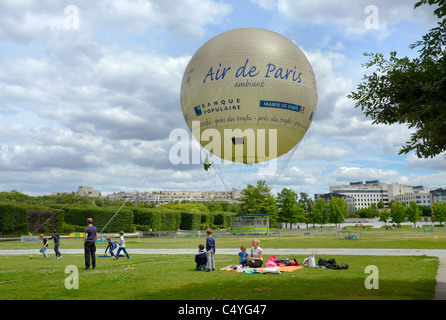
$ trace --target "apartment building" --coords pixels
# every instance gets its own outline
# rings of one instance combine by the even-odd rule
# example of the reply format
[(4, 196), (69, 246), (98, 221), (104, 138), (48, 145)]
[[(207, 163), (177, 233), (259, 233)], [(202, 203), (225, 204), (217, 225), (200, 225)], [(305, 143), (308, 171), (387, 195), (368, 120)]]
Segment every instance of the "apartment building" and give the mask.
[(235, 202), (239, 202), (241, 198), (241, 190), (233, 189), (230, 191), (165, 191), (143, 192), (136, 192), (132, 193), (128, 192), (122, 192), (113, 193), (107, 196), (107, 199), (115, 200), (122, 199), (129, 199), (130, 202), (135, 203), (153, 203), (156, 205), (172, 203), (178, 201), (180, 202), (184, 200), (193, 201), (206, 201), (211, 202), (224, 201), (232, 203)]
[(348, 185), (332, 186), (329, 187), (331, 193), (336, 193), (345, 195), (355, 199), (355, 209), (369, 208), (373, 204), (377, 204), (381, 201), (383, 202), (384, 206), (388, 208), (391, 201), (393, 200), (402, 202), (408, 206), (410, 201), (415, 201), (420, 205), (430, 206), (431, 202), (429, 196), (429, 189), (426, 189), (421, 186), (408, 186), (404, 184), (396, 183), (383, 183), (378, 180), (374, 180), (370, 181), (366, 181), (352, 182)]

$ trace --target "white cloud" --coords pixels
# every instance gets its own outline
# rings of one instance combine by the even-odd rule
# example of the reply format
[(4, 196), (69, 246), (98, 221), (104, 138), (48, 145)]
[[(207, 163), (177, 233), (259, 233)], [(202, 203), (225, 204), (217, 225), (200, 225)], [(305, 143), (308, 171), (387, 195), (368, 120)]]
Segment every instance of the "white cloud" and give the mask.
[[(320, 26), (331, 27), (333, 26), (347, 38), (358, 38), (367, 34), (370, 34), (380, 39), (387, 37), (392, 33), (392, 26), (403, 20), (417, 21), (426, 24), (431, 24), (433, 9), (428, 6), (423, 6), (414, 10), (413, 8), (416, 1), (399, 0), (393, 1), (378, 0), (372, 3), (370, 1), (362, 0), (353, 1), (335, 0), (328, 1), (324, 0), (303, 1), (285, 0), (252, 0), (252, 2), (258, 5), (261, 9), (268, 10), (275, 10), (291, 21), (303, 24), (310, 23)], [(376, 29), (371, 29), (367, 25), (369, 17), (376, 16)]]

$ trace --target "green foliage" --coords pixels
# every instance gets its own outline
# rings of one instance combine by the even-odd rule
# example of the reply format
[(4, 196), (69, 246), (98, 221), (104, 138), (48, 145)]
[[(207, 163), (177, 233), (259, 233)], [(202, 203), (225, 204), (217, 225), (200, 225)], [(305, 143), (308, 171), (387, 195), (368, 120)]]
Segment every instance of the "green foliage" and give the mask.
[[(29, 231), (33, 233), (50, 233), (53, 229), (60, 230), (62, 226), (64, 221), (64, 215), (63, 211), (45, 210), (30, 209), (28, 212), (29, 216), (28, 220), (29, 224)], [(60, 228), (57, 229), (58, 225)]]
[(380, 222), (384, 222), (385, 224), (385, 226), (388, 221), (390, 217), (390, 212), (386, 209), (388, 208), (384, 208), (379, 214), (379, 220)]
[(223, 212), (214, 212), (210, 214), (210, 227), (214, 229), (219, 227), (220, 228), (225, 228), (230, 226), (231, 222), (231, 213)]
[(24, 206), (13, 203), (0, 203), (0, 231), (3, 235), (8, 234), (24, 234), (28, 233), (28, 210)]
[(405, 218), (406, 208), (402, 202), (394, 201), (391, 205), (390, 216), (392, 220), (393, 224), (394, 223), (400, 224), (401, 222), (405, 222)]
[(435, 221), (440, 222), (445, 222), (446, 220), (446, 203), (434, 203), (433, 206), (433, 217)]
[(330, 223), (339, 224), (345, 221), (345, 217), (347, 216), (348, 210), (348, 206), (347, 202), (343, 199), (342, 198), (332, 197), (329, 204), (329, 209), (328, 220)]
[(359, 217), (364, 218), (371, 218), (375, 217), (379, 215), (377, 211), (378, 210), (376, 210), (372, 208), (364, 208), (356, 210), (356, 213)]
[(408, 220), (409, 221), (415, 224), (416, 222), (420, 220), (421, 216), (421, 211), (415, 201), (410, 201), (409, 206), (406, 210), (406, 213)]
[(303, 215), (303, 204), (297, 203), (298, 196), (292, 189), (285, 188), (280, 192), (279, 192), (276, 199), (279, 210), (278, 215), (278, 222), (295, 223), (305, 221), (305, 217)]
[[(134, 224), (138, 225), (142, 225), (146, 226), (145, 231), (149, 231), (150, 229), (153, 231), (159, 231), (164, 228), (162, 228), (162, 221), (161, 216), (163, 211), (158, 209), (137, 207), (133, 208), (133, 212)], [(142, 230), (141, 228), (137, 230)]]
[(264, 180), (258, 181), (256, 186), (248, 184), (246, 188), (242, 192), (243, 194), (241, 208), (242, 212), (246, 214), (269, 214), (269, 219), (271, 227), (274, 227), (276, 224), (278, 216), (278, 208), (275, 199), (271, 194), (271, 190), (266, 184)]
[(315, 203), (313, 210), (313, 223), (317, 223), (322, 225), (325, 224), (328, 218), (328, 206), (326, 202), (323, 198), (319, 198)]
[(134, 232), (132, 225), (133, 223), (133, 212), (127, 208), (123, 208), (118, 211), (119, 208), (113, 208), (87, 207), (83, 206), (81, 207), (71, 207), (66, 209), (65, 219), (67, 223), (79, 226), (86, 225), (86, 221), (89, 217), (93, 218), (94, 224), (98, 229), (99, 231), (103, 230), (103, 232), (118, 232), (122, 230), (126, 232)]
[(159, 206), (160, 209), (177, 210), (186, 211), (190, 211), (194, 210), (203, 212), (207, 212), (209, 211), (208, 207), (204, 204), (200, 202), (190, 202), (186, 201), (184, 202), (177, 202), (168, 204), (164, 204)]
[(181, 220), (180, 229), (183, 230), (200, 230), (202, 216), (200, 212), (181, 212)]
[(181, 221), (181, 213), (177, 211), (163, 211), (163, 213), (161, 216), (161, 230), (159, 231), (176, 231), (180, 229)]

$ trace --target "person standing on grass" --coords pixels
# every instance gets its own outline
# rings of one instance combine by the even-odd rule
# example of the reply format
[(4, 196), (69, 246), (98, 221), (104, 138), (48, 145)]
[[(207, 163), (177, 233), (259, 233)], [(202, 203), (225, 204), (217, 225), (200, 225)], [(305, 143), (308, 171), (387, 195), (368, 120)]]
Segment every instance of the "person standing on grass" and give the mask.
[(121, 251), (124, 251), (127, 257), (127, 259), (130, 259), (129, 255), (126, 250), (125, 243), (124, 232), (122, 231), (119, 232), (120, 238), (120, 242), (118, 244), (119, 247), (115, 257), (114, 256), (114, 260), (118, 260), (119, 259), (119, 255)]
[(54, 249), (57, 260), (58, 259), (62, 258), (61, 254), (59, 250), (60, 241), (60, 237), (56, 230), (57, 229), (53, 229), (53, 234), (48, 240), (54, 239)]
[(96, 251), (96, 246), (95, 244), (98, 237), (98, 229), (94, 226), (93, 225), (93, 219), (88, 217), (87, 222), (88, 226), (85, 230), (84, 246), (85, 262), (85, 266), (84, 270), (89, 270), (90, 268), (90, 261), (91, 259), (91, 263), (92, 269), (95, 269), (96, 265), (95, 253)]
[(44, 240), (43, 241), (43, 245), (40, 250), (40, 251), (43, 255), (45, 259), (48, 259), (49, 258), (47, 253), (46, 251), (48, 247), (48, 241), (45, 237), (44, 234), (40, 234), (40, 239)]
[(256, 239), (253, 239), (252, 242), (251, 255), (247, 264), (248, 267), (257, 268), (261, 267), (263, 263), (262, 250), (261, 246), (259, 248), (260, 240)]
[(212, 229), (207, 229), (206, 232), (207, 236), (206, 243), (207, 265), (207, 272), (215, 270), (215, 263), (214, 259), (215, 251), (215, 240), (212, 235), (213, 232)]

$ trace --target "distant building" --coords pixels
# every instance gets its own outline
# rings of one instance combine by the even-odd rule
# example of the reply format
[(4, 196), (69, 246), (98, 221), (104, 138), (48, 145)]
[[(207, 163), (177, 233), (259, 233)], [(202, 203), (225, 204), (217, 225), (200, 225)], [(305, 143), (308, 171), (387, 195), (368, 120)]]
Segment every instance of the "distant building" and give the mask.
[(81, 196), (94, 197), (101, 197), (101, 192), (93, 189), (93, 187), (83, 186), (79, 186), (78, 188), (77, 195)]
[(354, 214), (356, 210), (355, 207), (355, 199), (352, 197), (346, 195), (334, 193), (328, 193), (324, 194), (315, 194), (315, 201), (316, 201), (321, 198), (324, 199), (327, 204), (330, 203), (331, 199), (334, 197), (340, 198), (344, 199), (347, 203), (348, 207), (348, 214)]
[(446, 203), (446, 189), (438, 188), (439, 189), (434, 189), (429, 192), (430, 202), (432, 204), (440, 202), (445, 203)]
[(143, 192), (119, 192), (110, 194), (105, 198), (112, 200), (127, 199), (131, 202), (136, 204), (139, 203), (153, 203), (157, 205), (172, 203), (177, 201), (180, 202), (184, 200), (191, 201), (215, 202), (220, 201), (224, 201), (232, 203), (235, 202), (239, 202), (241, 198), (241, 190), (233, 189), (230, 191), (165, 191)]
[(79, 186), (77, 191), (59, 192), (51, 192), (50, 195), (55, 195), (57, 196), (67, 194), (75, 194), (80, 196), (95, 197), (101, 197), (101, 191), (94, 190), (93, 187), (85, 186)]
[(429, 189), (426, 189), (421, 186), (408, 186), (404, 184), (396, 183), (389, 184), (380, 182), (379, 180), (370, 180), (372, 181), (358, 182), (352, 182), (348, 185), (334, 186), (329, 187), (331, 193), (342, 194), (354, 198), (355, 206), (355, 210), (366, 208), (368, 208), (373, 204), (378, 204), (381, 200), (385, 207), (389, 209), (389, 205), (392, 200), (403, 202), (407, 207), (410, 201), (414, 201), (420, 205), (431, 206), (431, 201), (429, 195)]

